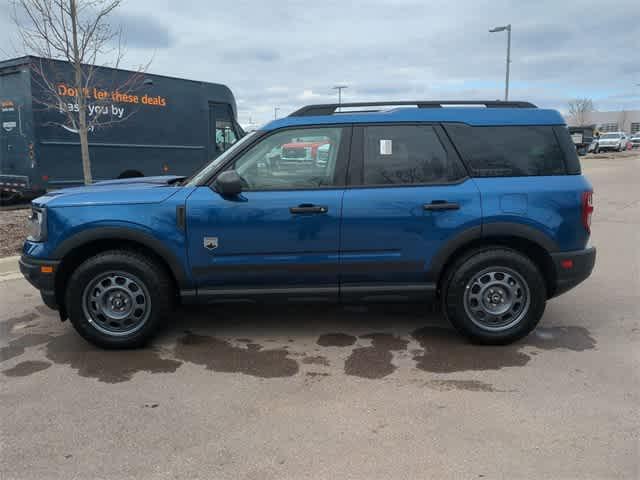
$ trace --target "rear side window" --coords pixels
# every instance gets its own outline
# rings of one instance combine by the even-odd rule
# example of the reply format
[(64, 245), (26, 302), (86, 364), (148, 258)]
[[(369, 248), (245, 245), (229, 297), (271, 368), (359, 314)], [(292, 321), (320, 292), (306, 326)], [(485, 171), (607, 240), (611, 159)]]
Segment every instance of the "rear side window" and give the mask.
[(424, 125), (381, 125), (366, 127), (364, 133), (364, 185), (394, 185), (446, 183), (463, 177), (462, 169), (453, 160), (448, 158), (448, 154), (432, 126)]
[(564, 161), (564, 153), (551, 126), (471, 126), (459, 124), (450, 124), (445, 126), (447, 132), (470, 170), (471, 176), (480, 177), (538, 176), (547, 175), (562, 175), (567, 173)]

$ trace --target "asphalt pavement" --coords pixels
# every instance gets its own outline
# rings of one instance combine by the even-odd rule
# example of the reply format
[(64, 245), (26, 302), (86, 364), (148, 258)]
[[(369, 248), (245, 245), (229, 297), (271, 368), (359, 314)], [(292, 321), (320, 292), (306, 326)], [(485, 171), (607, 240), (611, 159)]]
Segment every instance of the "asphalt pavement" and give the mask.
[(0, 273), (0, 479), (185, 479), (376, 479), (475, 478), (632, 479), (640, 478), (640, 157), (584, 158), (583, 165), (596, 190), (592, 242), (599, 248), (596, 269), (591, 278), (576, 289), (550, 302), (537, 330), (519, 343), (504, 347), (471, 346), (451, 330), (439, 314), (421, 306), (283, 307), (218, 306), (207, 309), (181, 309), (174, 314), (166, 331), (148, 349), (107, 353), (88, 345), (52, 311), (43, 306), (37, 292), (15, 273)]

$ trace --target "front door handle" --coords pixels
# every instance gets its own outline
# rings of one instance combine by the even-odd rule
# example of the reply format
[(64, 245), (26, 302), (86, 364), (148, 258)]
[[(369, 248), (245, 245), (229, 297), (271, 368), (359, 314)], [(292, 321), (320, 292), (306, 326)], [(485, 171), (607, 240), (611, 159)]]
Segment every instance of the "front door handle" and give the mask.
[(328, 212), (328, 206), (322, 206), (310, 204), (302, 204), (295, 207), (290, 207), (289, 209), (291, 214), (323, 214)]
[(455, 210), (459, 210), (461, 206), (457, 203), (453, 202), (449, 202), (441, 200), (435, 200), (430, 203), (423, 205), (423, 209), (429, 211), (434, 211)]

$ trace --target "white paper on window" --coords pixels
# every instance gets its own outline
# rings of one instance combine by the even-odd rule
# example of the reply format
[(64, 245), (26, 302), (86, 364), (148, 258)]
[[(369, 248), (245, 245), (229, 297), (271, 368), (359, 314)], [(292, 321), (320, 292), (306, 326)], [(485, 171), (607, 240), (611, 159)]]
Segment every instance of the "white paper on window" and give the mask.
[(380, 141), (380, 155), (392, 155), (392, 140), (388, 140), (382, 139)]

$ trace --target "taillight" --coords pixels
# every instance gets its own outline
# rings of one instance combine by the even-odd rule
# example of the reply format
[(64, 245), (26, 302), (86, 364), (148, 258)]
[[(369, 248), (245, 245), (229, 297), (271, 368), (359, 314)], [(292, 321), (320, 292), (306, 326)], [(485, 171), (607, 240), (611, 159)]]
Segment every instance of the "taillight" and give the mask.
[(593, 191), (585, 191), (582, 195), (582, 216), (583, 226), (589, 234), (591, 231), (591, 225), (592, 215), (594, 210), (593, 201)]

